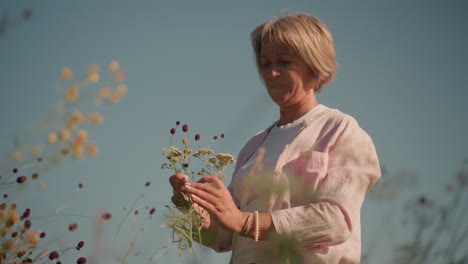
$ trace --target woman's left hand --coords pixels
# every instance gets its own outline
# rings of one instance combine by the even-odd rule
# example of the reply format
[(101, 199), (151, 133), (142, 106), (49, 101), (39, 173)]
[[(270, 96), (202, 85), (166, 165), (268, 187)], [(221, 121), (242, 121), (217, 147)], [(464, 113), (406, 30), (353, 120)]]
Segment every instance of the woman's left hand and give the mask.
[(248, 213), (244, 213), (239, 210), (234, 202), (232, 197), (229, 191), (218, 177), (214, 176), (206, 176), (195, 182), (187, 182), (185, 185), (185, 189), (192, 194), (193, 201), (201, 206), (217, 218), (220, 223), (229, 229), (235, 232), (241, 232), (245, 221), (248, 216)]

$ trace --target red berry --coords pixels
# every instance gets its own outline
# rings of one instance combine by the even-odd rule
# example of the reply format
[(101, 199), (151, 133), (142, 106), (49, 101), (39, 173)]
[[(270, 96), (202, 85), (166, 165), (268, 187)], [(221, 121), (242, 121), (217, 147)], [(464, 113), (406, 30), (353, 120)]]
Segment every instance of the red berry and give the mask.
[(213, 140), (217, 140), (218, 138), (219, 137), (215, 136), (214, 135)]
[(186, 124), (184, 124), (182, 128), (183, 132), (188, 132), (188, 125)]
[(18, 234), (18, 231), (17, 233), (16, 231), (12, 233), (11, 235), (14, 239)]
[(26, 182), (27, 178), (26, 176), (20, 176), (16, 179), (17, 183), (21, 184), (25, 182)]
[(150, 215), (153, 215), (155, 213), (156, 209), (154, 208), (153, 207), (150, 211)]
[(177, 126), (180, 125), (180, 121), (176, 121), (176, 124)]
[(79, 249), (83, 247), (84, 246), (84, 242), (83, 241), (79, 241), (81, 242), (78, 242), (77, 247), (77, 249)]
[(27, 230), (28, 229), (31, 227), (31, 221), (30, 220), (26, 220), (24, 224), (24, 226)]
[(52, 251), (49, 255), (49, 259), (51, 260), (56, 259), (60, 256), (59, 255), (57, 251)]
[(80, 189), (83, 188), (83, 184), (81, 182), (78, 186)]
[(78, 225), (75, 223), (69, 225), (69, 230), (71, 231), (75, 231), (77, 229)]
[(40, 238), (44, 238), (46, 235), (46, 233), (45, 232), (41, 232), (40, 234)]
[(224, 134), (219, 135), (222, 137), (220, 138), (224, 138)]
[(17, 167), (16, 169), (15, 167), (12, 171), (14, 172), (12, 173), (17, 173), (18, 171)]
[(30, 209), (28, 209), (30, 208), (26, 209), (22, 216), (24, 218), (25, 218), (29, 217), (30, 213)]
[(3, 197), (4, 198), (8, 198), (8, 194), (4, 194)]
[(150, 182), (146, 182), (145, 186), (147, 187), (150, 186)]
[(195, 140), (198, 141), (200, 140), (200, 134), (196, 134), (195, 136)]
[(176, 132), (176, 129), (175, 128), (171, 128), (170, 132), (173, 136)]
[(108, 220), (113, 216), (109, 213), (107, 212), (102, 214), (102, 217), (104, 220)]
[(77, 259), (77, 264), (85, 264), (87, 261), (87, 259), (83, 257), (79, 257), (81, 258)]

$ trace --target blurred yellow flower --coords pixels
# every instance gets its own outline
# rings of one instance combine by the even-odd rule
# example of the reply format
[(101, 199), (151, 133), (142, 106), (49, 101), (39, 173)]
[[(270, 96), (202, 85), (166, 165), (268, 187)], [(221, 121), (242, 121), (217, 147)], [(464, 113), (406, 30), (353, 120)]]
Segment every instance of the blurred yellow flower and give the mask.
[(46, 184), (44, 182), (40, 182), (38, 185), (38, 189), (41, 190), (45, 189), (46, 188)]
[(70, 79), (71, 77), (72, 79), (73, 74), (72, 70), (70, 68), (66, 67), (64, 67), (61, 72), (61, 79), (66, 80)]
[(77, 134), (76, 138), (75, 139), (75, 144), (80, 144), (84, 143), (84, 140), (85, 142), (88, 136), (88, 132), (85, 130), (80, 130)]
[(91, 83), (97, 83), (99, 81), (100, 77), (99, 73), (97, 72), (92, 72), (88, 74), (88, 81)]
[(39, 156), (42, 150), (41, 146), (39, 145), (35, 145), (32, 149), (32, 155), (37, 157), (38, 156)]
[(20, 218), (17, 212), (16, 213), (16, 209), (11, 209), (10, 211), (9, 218), (12, 222), (13, 220), (13, 223), (19, 220)]
[(18, 162), (22, 160), (22, 155), (20, 151), (15, 151), (13, 154), (13, 160), (16, 162)]
[(115, 76), (114, 79), (115, 82), (122, 82), (126, 77), (126, 73), (123, 71), (118, 71)]
[(66, 147), (64, 147), (61, 151), (62, 154), (65, 155), (69, 153), (69, 149)]
[(119, 102), (121, 98), (121, 95), (117, 93), (113, 93), (109, 98), (109, 102), (114, 103), (114, 104)]
[(110, 87), (108, 86), (103, 87), (101, 90), (100, 90), (98, 94), (99, 94), (99, 96), (103, 97), (107, 97), (111, 95), (112, 91)]
[(80, 99), (79, 92), (79, 86), (76, 84), (72, 84), (68, 89), (66, 93), (66, 101), (71, 102), (76, 102)]
[(89, 156), (93, 156), (97, 155), (98, 151), (98, 147), (97, 146), (94, 142), (91, 142), (88, 146), (88, 147), (87, 151)]
[(97, 64), (91, 64), (88, 68), (88, 74), (97, 73), (99, 72), (100, 68), (101, 67)]
[(60, 136), (62, 140), (67, 140), (69, 139), (71, 135), (70, 131), (66, 128), (65, 128), (60, 132)]
[(47, 139), (48, 143), (52, 144), (56, 143), (57, 139), (57, 137), (56, 133), (52, 132), (51, 131), (48, 135)]
[(102, 123), (104, 118), (103, 119), (103, 115), (100, 113), (90, 113), (88, 117), (89, 122), (95, 125), (98, 125)]
[(116, 94), (117, 93), (122, 96), (123, 95), (127, 94), (128, 90), (128, 89), (127, 85), (123, 84), (122, 84), (118, 86), (116, 90)]
[(67, 127), (73, 130), (77, 129), (76, 128), (76, 122), (72, 117), (68, 119), (65, 124), (66, 126)]
[(73, 156), (76, 158), (80, 158), (82, 156), (83, 152), (83, 148), (82, 144), (74, 144), (73, 147)]
[(109, 71), (114, 72), (118, 70), (119, 70), (120, 66), (118, 62), (114, 60), (110, 62), (109, 67)]
[(84, 121), (84, 117), (82, 113), (78, 111), (74, 111), (72, 114), (71, 118), (77, 123), (80, 123)]

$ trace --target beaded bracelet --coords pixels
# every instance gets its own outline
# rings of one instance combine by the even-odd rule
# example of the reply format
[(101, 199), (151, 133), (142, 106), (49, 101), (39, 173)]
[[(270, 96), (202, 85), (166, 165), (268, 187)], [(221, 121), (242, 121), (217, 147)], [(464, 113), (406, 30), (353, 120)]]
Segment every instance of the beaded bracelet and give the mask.
[(255, 210), (254, 213), (255, 226), (254, 237), (254, 241), (257, 242), (258, 242), (259, 238), (259, 215), (257, 210)]

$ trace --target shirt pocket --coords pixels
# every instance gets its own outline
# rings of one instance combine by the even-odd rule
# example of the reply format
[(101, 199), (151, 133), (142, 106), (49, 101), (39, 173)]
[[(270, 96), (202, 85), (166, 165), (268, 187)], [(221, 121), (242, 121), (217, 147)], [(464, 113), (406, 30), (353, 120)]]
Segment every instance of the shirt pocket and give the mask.
[(289, 185), (291, 204), (301, 204), (307, 201), (308, 202), (319, 200), (315, 191), (319, 188), (321, 184), (326, 178), (328, 166), (328, 154), (323, 152), (313, 151), (308, 151), (306, 152), (302, 152), (294, 159), (290, 161), (285, 165), (283, 170), (287, 177)]

